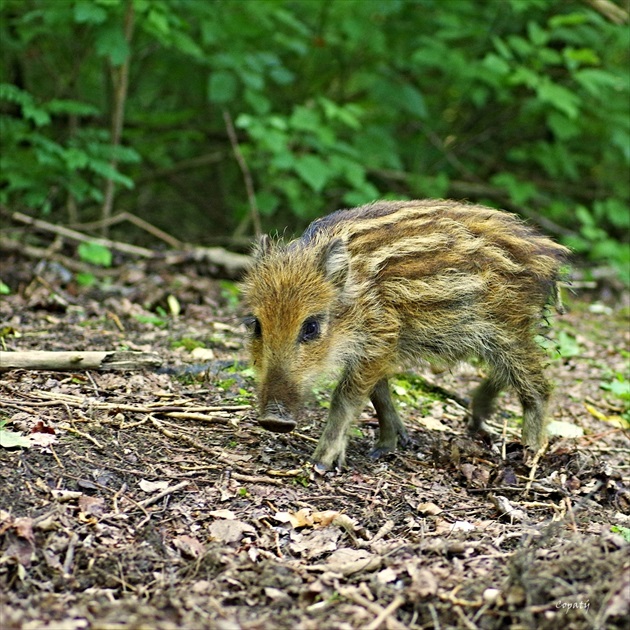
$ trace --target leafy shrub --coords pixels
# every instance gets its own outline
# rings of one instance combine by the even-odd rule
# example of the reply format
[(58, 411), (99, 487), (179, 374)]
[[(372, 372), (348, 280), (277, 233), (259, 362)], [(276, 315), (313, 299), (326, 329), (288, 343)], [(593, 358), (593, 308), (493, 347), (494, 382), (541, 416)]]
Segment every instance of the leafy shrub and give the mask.
[[(500, 206), (525, 214), (593, 261), (610, 261), (621, 268), (630, 263), (628, 249), (630, 179), (629, 54), (623, 8), (612, 18), (582, 0), (505, 0), (498, 2), (423, 0), (279, 0), (192, 2), (181, 0), (67, 0), (43, 4), (35, 0), (4, 0), (0, 6), (3, 63), (0, 72), (0, 131), (3, 137), (0, 202), (53, 213), (72, 206), (85, 216), (101, 204), (106, 179), (117, 184), (119, 202), (184, 237), (199, 240), (201, 233), (250, 233), (249, 207), (239, 166), (233, 158), (223, 116), (227, 110), (236, 123), (239, 145), (251, 173), (264, 229), (299, 229), (320, 213), (382, 197), (447, 196)], [(128, 62), (129, 86), (121, 144), (112, 143), (111, 124), (117, 76)]]

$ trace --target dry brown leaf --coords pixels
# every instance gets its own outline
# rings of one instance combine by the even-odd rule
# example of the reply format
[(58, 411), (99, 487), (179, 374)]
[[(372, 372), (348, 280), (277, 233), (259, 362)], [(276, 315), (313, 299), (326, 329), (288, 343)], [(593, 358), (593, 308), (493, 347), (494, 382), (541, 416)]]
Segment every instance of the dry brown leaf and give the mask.
[(424, 568), (420, 568), (416, 565), (412, 565), (408, 567), (408, 572), (412, 580), (412, 584), (409, 590), (421, 598), (433, 597), (437, 592), (438, 588), (438, 583), (434, 574), (428, 569)]
[(327, 569), (335, 573), (339, 573), (346, 576), (365, 571), (373, 571), (381, 567), (382, 562), (382, 558), (365, 550), (361, 549), (342, 548), (337, 550), (327, 559), (326, 564)]
[(103, 498), (97, 497), (90, 497), (86, 495), (82, 495), (78, 500), (78, 504), (81, 511), (86, 514), (90, 514), (96, 516), (101, 516), (105, 510), (105, 502)]
[(444, 511), (438, 506), (434, 503), (430, 502), (426, 502), (418, 504), (417, 509), (420, 513), (430, 515), (435, 515), (439, 514)]
[(239, 520), (220, 519), (212, 523), (209, 528), (209, 533), (212, 538), (219, 541), (227, 543), (237, 542), (246, 534), (255, 534), (257, 530), (251, 525)]
[(14, 519), (13, 526), (17, 534), (21, 537), (27, 539), (29, 542), (34, 543), (33, 524), (33, 519), (26, 517), (22, 517)]
[(341, 535), (341, 530), (334, 528), (316, 529), (306, 534), (301, 534), (297, 532), (291, 533), (294, 540), (289, 546), (292, 552), (304, 555), (307, 558), (314, 558), (319, 556), (326, 552), (333, 551), (337, 548), (337, 543)]
[(386, 584), (394, 582), (398, 579), (398, 572), (390, 567), (382, 570), (376, 575), (377, 582), (380, 584)]
[(201, 557), (205, 552), (205, 546), (199, 540), (192, 536), (186, 535), (181, 535), (173, 539), (174, 546), (181, 551), (183, 555), (193, 558)]
[(165, 490), (169, 485), (169, 480), (155, 481), (155, 482), (143, 479), (138, 484), (141, 489), (145, 492), (150, 493)]

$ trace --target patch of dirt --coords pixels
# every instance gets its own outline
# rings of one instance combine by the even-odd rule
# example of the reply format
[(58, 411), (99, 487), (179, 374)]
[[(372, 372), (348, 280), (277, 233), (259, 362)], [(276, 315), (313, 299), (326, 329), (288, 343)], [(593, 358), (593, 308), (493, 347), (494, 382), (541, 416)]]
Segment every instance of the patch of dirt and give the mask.
[[(347, 469), (321, 475), (307, 462), (325, 420), (326, 389), (309, 403), (297, 432), (286, 435), (269, 434), (256, 425), (254, 382), (244, 363), (243, 334), (231, 287), (200, 275), (194, 267), (176, 270), (139, 265), (127, 268), (96, 289), (82, 289), (52, 265), (34, 268), (17, 257), (4, 262), (13, 292), (0, 301), (3, 350), (140, 350), (160, 353), (167, 368), (156, 372), (42, 372), (15, 370), (0, 375), (0, 434), (29, 438), (27, 447), (0, 448), (0, 624), (4, 630), (69, 630), (126, 628), (248, 630), (278, 629), (529, 628), (626, 628), (630, 603), (630, 545), (621, 535), (630, 525), (628, 409), (619, 391), (628, 375), (628, 308), (622, 300), (610, 305), (576, 298), (569, 313), (558, 320), (550, 337), (564, 356), (553, 355), (549, 369), (557, 387), (552, 420), (577, 426), (582, 436), (552, 438), (547, 454), (532, 469), (517, 441), (520, 409), (512, 393), (504, 394), (494, 430), (502, 437), (493, 448), (468, 438), (465, 431), (466, 409), (461, 403), (481, 377), (481, 368), (467, 366), (451, 373), (417, 372), (431, 385), (408, 396), (409, 385), (423, 382), (402, 375), (403, 412), (413, 445), (378, 462), (367, 458), (378, 425), (367, 407), (350, 442)], [(181, 310), (177, 317), (166, 315), (173, 310), (172, 294)]]

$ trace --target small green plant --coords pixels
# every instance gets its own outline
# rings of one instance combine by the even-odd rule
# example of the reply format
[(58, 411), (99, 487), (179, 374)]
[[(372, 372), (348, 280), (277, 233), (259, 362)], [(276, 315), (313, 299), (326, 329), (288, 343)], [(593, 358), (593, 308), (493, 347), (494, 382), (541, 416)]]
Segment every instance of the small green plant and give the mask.
[(365, 437), (361, 429), (357, 426), (353, 426), (349, 429), (348, 433), (350, 437), (361, 438)]
[(305, 488), (309, 487), (310, 483), (309, 477), (307, 475), (299, 474), (293, 480), (293, 484), (301, 486)]
[(97, 242), (93, 241), (81, 243), (78, 247), (77, 252), (81, 260), (90, 264), (103, 267), (111, 267), (112, 261), (112, 253), (108, 248)]
[(609, 392), (626, 403), (630, 404), (630, 380), (627, 379), (627, 375), (621, 372), (618, 372), (612, 376), (611, 380), (607, 381), (603, 381), (600, 385), (601, 388)]
[[(112, 253), (108, 248), (97, 242), (93, 241), (81, 243), (78, 247), (77, 252), (81, 260), (92, 265), (106, 268), (111, 267), (112, 261)], [(76, 280), (79, 285), (87, 287), (94, 285), (96, 282), (96, 278), (94, 274), (87, 272), (80, 272), (76, 274)]]
[(624, 539), (626, 542), (630, 542), (630, 528), (628, 528), (623, 526), (619, 526), (613, 525), (615, 526), (611, 526), (611, 531), (614, 533), (620, 534)]
[[(620, 400), (623, 408), (620, 415), (625, 422), (628, 428), (630, 428), (630, 374), (627, 372), (614, 372), (610, 371), (605, 375), (605, 379), (600, 384), (600, 388), (610, 393), (611, 395)], [(626, 359), (630, 359), (630, 352), (622, 351), (622, 356)]]
[(9, 295), (11, 292), (9, 286), (4, 283), (5, 282), (0, 281), (0, 295)]
[(239, 303), (239, 291), (238, 286), (234, 283), (223, 279), (220, 283), (220, 290), (221, 296), (225, 301), (228, 306), (232, 308), (236, 308)]
[(155, 326), (161, 328), (166, 328), (168, 325), (168, 317), (164, 309), (160, 307), (158, 307), (155, 314), (139, 314), (133, 316), (138, 322)]
[(185, 337), (181, 339), (171, 341), (171, 348), (174, 349), (182, 347), (189, 352), (190, 352), (196, 348), (206, 348), (204, 342), (190, 338)]
[(237, 382), (235, 378), (227, 378), (229, 379), (224, 379), (217, 381), (216, 385), (218, 389), (221, 389), (222, 391), (226, 391), (233, 387), (236, 383)]
[(241, 497), (245, 497), (249, 494), (247, 488), (243, 487), (240, 487), (237, 492), (237, 494)]
[(176, 381), (185, 386), (190, 386), (194, 385), (197, 381), (196, 375), (189, 373), (180, 373), (182, 374), (177, 374), (173, 377)]
[(399, 374), (390, 380), (390, 386), (393, 393), (399, 402), (420, 410), (424, 410), (436, 396), (428, 390), (424, 379), (414, 374)]

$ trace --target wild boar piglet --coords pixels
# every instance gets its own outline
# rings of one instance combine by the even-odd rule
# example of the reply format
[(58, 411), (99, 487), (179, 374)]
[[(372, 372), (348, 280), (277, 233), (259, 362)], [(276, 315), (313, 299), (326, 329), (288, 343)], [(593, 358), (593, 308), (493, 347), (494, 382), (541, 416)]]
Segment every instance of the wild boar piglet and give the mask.
[(254, 261), (243, 282), (244, 298), (249, 309), (250, 352), (257, 376), (261, 426), (275, 432), (289, 432), (295, 428), (305, 398), (316, 378), (330, 371), (340, 376), (331, 400), (328, 418), (312, 458), (323, 468), (344, 464), (348, 427), (370, 399), (378, 416), (379, 436), (370, 456), (378, 457), (408, 442), (408, 435), (392, 401), (387, 379), (401, 366), (426, 361), (449, 365), (476, 357), (487, 364), (487, 376), (473, 394), (469, 427), (472, 432), (485, 432), (484, 421), (491, 415), (497, 395), (507, 386), (515, 389), (523, 408), (522, 442), (535, 450), (545, 443), (545, 415), (551, 387), (543, 372), (545, 356), (535, 339), (546, 303), (557, 296), (557, 279), (570, 251), (542, 235), (513, 214), (475, 205), (440, 200), (384, 201), (333, 213), (313, 222), (300, 238), (284, 244), (263, 236), (255, 250)]

